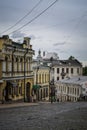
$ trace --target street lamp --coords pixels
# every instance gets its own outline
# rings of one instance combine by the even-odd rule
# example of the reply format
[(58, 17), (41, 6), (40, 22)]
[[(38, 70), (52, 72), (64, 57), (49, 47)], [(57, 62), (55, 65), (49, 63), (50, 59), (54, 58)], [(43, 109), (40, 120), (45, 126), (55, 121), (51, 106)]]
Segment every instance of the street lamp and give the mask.
[(25, 75), (26, 69), (26, 65), (25, 67), (26, 60), (25, 62), (26, 55), (28, 52), (28, 48), (27, 48), (25, 53), (24, 56), (24, 102), (26, 102), (26, 90), (25, 79), (26, 73)]
[(54, 71), (52, 68), (52, 63), (51, 66), (49, 68), (49, 84), (50, 94), (50, 98), (51, 104), (55, 99), (55, 91), (54, 78), (52, 78), (52, 74)]
[(54, 79), (52, 79), (50, 83), (50, 92), (51, 102), (52, 104), (54, 100), (55, 102), (55, 88), (54, 83)]

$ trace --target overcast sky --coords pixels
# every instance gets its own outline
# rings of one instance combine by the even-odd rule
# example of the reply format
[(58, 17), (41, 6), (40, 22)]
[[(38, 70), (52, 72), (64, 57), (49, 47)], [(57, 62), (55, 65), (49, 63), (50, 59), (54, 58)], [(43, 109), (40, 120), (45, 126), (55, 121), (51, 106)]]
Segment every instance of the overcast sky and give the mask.
[[(37, 52), (40, 48), (42, 52), (43, 51), (50, 52), (54, 52), (58, 53), (59, 58), (62, 59), (66, 59), (71, 55), (81, 61), (87, 61), (87, 0), (60, 0), (55, 3), (55, 4), (39, 17), (35, 20), (23, 28), (18, 30), (16, 30), (30, 21), (44, 10), (56, 0), (42, 0), (39, 4), (38, 3), (41, 0), (0, 0), (0, 34), (5, 31), (4, 35), (10, 34), (10, 37), (15, 40), (22, 40), (24, 36), (25, 37), (27, 36), (31, 37), (31, 44), (33, 45), (33, 49)], [(34, 8), (36, 4), (38, 5), (31, 13), (15, 26), (11, 29), (7, 31), (4, 30), (6, 30), (14, 25), (29, 12)]]

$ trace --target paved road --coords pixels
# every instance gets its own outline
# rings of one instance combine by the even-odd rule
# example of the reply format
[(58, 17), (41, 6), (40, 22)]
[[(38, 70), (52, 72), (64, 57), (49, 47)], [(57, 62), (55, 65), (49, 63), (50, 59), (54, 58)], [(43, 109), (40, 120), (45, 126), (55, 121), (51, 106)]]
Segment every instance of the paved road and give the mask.
[(48, 103), (39, 103), (39, 105), (27, 106), (16, 107), (0, 109), (0, 130), (87, 130), (87, 102), (80, 102), (76, 103), (52, 103), (54, 104)]

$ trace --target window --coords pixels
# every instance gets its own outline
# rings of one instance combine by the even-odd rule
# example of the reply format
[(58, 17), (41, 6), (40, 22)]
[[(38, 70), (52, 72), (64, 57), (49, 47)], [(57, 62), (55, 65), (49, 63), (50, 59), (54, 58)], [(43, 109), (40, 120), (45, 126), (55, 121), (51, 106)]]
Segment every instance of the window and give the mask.
[(46, 82), (46, 73), (45, 75), (45, 84)]
[(64, 68), (62, 68), (62, 72), (64, 72)]
[(18, 58), (16, 58), (17, 66), (17, 73), (19, 70), (19, 62)]
[(62, 79), (64, 79), (64, 76), (62, 76)]
[(23, 59), (22, 58), (20, 59), (21, 65), (21, 71), (23, 71)]
[(77, 72), (79, 75), (79, 68), (77, 68)]
[(43, 72), (42, 77), (42, 83), (44, 83), (44, 76), (45, 76)]
[(66, 73), (69, 73), (69, 68), (66, 68)]
[(19, 94), (22, 95), (22, 87), (20, 85), (19, 90)]
[(77, 90), (77, 95), (79, 95), (79, 87)]
[(71, 68), (71, 74), (73, 74), (73, 68)]
[(57, 73), (59, 73), (59, 68), (57, 68)]
[(48, 95), (48, 88), (46, 88), (46, 98)]
[(6, 65), (6, 72), (8, 72), (8, 57), (5, 57)]
[(59, 77), (57, 77), (57, 80), (59, 80)]
[(41, 74), (39, 74), (39, 83), (41, 83)]
[(45, 87), (43, 90), (43, 98), (45, 98)]
[(17, 85), (14, 89), (14, 93), (17, 97), (18, 93), (18, 87)]

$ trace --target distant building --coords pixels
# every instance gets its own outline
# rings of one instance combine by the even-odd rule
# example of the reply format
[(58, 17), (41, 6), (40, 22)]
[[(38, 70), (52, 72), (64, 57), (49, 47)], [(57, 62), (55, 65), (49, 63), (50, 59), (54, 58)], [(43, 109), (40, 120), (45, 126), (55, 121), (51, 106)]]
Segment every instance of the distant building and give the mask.
[(48, 53), (43, 52), (43, 59), (49, 59), (54, 58), (52, 59), (58, 60), (59, 58), (57, 53), (53, 52), (46, 52)]
[(24, 38), (24, 42), (22, 44), (15, 42), (10, 39), (8, 35), (4, 35), (4, 36), (0, 38), (0, 100), (6, 100), (4, 101), (15, 100), (25, 100), (30, 101), (31, 96), (32, 92), (32, 88), (34, 81), (34, 77), (31, 65), (32, 61), (32, 58), (34, 54), (34, 50), (32, 49), (32, 45), (30, 43), (30, 38), (26, 37)]
[(56, 91), (57, 91), (56, 95), (58, 100), (61, 101), (76, 101), (83, 100), (87, 100), (87, 76), (75, 76), (77, 77), (68, 78), (55, 82)]
[(51, 79), (54, 79), (54, 81), (59, 81), (57, 80), (65, 79), (67, 77), (77, 76), (82, 75), (82, 64), (76, 59), (72, 56), (68, 59), (66, 60), (60, 60), (56, 53), (46, 53), (48, 54), (44, 56), (43, 59), (43, 64), (46, 65), (50, 66), (51, 72), (50, 70), (51, 74)]
[[(38, 66), (42, 67), (40, 68), (40, 69), (42, 70), (38, 72), (42, 73), (39, 75), (43, 75), (45, 74), (45, 70), (46, 68), (46, 72), (48, 68), (49, 77), (48, 75), (49, 79), (48, 81), (49, 89), (48, 88), (50, 94), (51, 88), (51, 84), (50, 86), (51, 81), (55, 81), (54, 82), (58, 81), (62, 79), (69, 78), (73, 76), (78, 76), (82, 75), (82, 65), (78, 60), (71, 56), (70, 59), (66, 60), (59, 60), (59, 58), (57, 54), (55, 53), (47, 53), (46, 55), (44, 51), (43, 56), (42, 58), (41, 53), (41, 52), (39, 49), (37, 58), (33, 60), (32, 65), (32, 69)], [(42, 76), (39, 77), (43, 78)], [(45, 69), (41, 69), (41, 68), (43, 68)], [(41, 80), (43, 80), (42, 78)], [(35, 75), (35, 72), (34, 73)]]
[(51, 66), (52, 70), (52, 76), (54, 79), (56, 81), (67, 78), (68, 77), (69, 78), (73, 76), (78, 76), (82, 75), (82, 64), (76, 59), (70, 59), (72, 60), (67, 59), (69, 60), (63, 60), (53, 61), (52, 64), (52, 68)]

